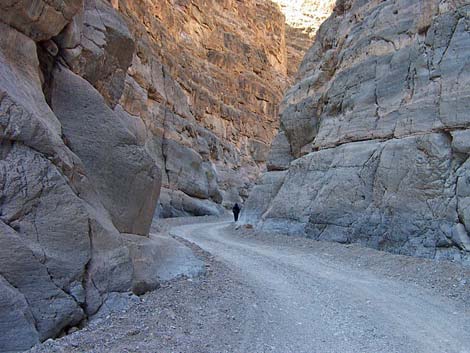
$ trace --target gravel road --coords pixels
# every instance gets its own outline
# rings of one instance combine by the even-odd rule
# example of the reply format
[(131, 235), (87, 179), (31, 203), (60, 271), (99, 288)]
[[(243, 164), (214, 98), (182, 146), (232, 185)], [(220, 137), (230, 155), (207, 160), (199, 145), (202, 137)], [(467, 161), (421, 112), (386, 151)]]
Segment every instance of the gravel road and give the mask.
[(262, 353), (267, 352), (290, 353), (367, 353), (371, 352), (390, 353), (470, 353), (470, 269), (454, 264), (394, 255), (352, 245), (345, 245), (260, 233), (243, 227), (236, 229), (233, 223), (210, 220), (179, 219), (160, 222), (154, 232), (170, 234), (190, 247), (206, 264), (206, 274), (198, 278), (185, 278), (162, 284), (161, 288), (140, 298), (129, 308), (92, 321), (82, 329), (58, 340), (49, 340), (33, 349), (31, 353), (179, 353)]
[(234, 271), (239, 271), (249, 286), (255, 289), (256, 302), (246, 304), (249, 315), (242, 328), (243, 334), (237, 352), (363, 352), (408, 352), (439, 353), (449, 352), (470, 353), (470, 311), (448, 298), (438, 296), (422, 288), (413, 286), (406, 282), (388, 279), (368, 271), (349, 268), (332, 258), (328, 259), (318, 257), (302, 248), (258, 244), (254, 245), (249, 239), (234, 238), (227, 230), (229, 223), (217, 223), (201, 225), (187, 225), (173, 229), (172, 233), (197, 245), (223, 262)]

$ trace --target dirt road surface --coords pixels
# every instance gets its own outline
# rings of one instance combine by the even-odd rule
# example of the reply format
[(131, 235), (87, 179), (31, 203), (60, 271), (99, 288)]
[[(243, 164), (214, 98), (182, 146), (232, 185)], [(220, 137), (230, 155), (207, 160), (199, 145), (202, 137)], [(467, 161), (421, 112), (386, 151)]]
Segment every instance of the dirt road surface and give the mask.
[(345, 267), (334, 260), (326, 261), (302, 250), (268, 245), (253, 246), (250, 242), (232, 238), (225, 230), (227, 223), (206, 225), (187, 225), (173, 229), (174, 234), (196, 244), (225, 263), (232, 269), (238, 271), (256, 293), (256, 302), (246, 305), (250, 314), (243, 327), (243, 338), (237, 350), (241, 352), (260, 352), (268, 350), (279, 352), (397, 352), (449, 352), (470, 353), (470, 312), (464, 312), (450, 300), (433, 295), (420, 288), (411, 287), (408, 283), (381, 278), (367, 271), (360, 271)]
[(207, 264), (207, 274), (200, 278), (182, 279), (165, 284), (159, 289), (142, 297), (140, 302), (126, 311), (109, 315), (68, 336), (34, 348), (32, 352), (91, 352), (95, 353), (116, 352), (154, 353), (158, 352), (219, 353), (223, 352), (258, 353), (266, 352), (325, 353), (470, 353), (470, 269), (453, 264), (393, 255), (359, 247), (312, 241), (307, 239), (282, 237), (236, 231), (231, 221), (171, 226), (170, 234), (192, 248)]

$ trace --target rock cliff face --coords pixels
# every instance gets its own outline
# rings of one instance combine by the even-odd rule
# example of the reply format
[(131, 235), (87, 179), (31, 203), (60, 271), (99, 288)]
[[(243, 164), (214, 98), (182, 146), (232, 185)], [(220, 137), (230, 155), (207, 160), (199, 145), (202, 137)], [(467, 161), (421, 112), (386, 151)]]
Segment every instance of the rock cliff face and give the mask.
[(277, 229), (318, 239), (342, 242), (359, 242), (368, 246), (397, 253), (440, 259), (452, 259), (470, 262), (469, 154), (470, 150), (470, 70), (470, 4), (464, 0), (443, 1), (433, 0), (382, 1), (338, 0), (334, 14), (321, 27), (314, 45), (307, 54), (301, 66), (298, 81), (286, 94), (281, 109), (281, 129), (273, 144), (268, 162), (268, 171), (251, 195), (242, 218), (245, 222), (258, 222), (259, 227), (271, 230)]
[(125, 109), (139, 114), (152, 135), (146, 145), (163, 172), (163, 186), (159, 214), (164, 217), (172, 216), (216, 214), (221, 212), (223, 204), (229, 205), (247, 196), (248, 190), (265, 166), (269, 146), (277, 130), (277, 109), (287, 82), (287, 62), (284, 18), (276, 5), (267, 0), (254, 0), (246, 1), (226, 0), (154, 1), (120, 1), (117, 5), (129, 25), (136, 43), (136, 50), (122, 100)]
[(337, 0), (272, 0), (278, 4), (286, 18), (286, 39), (288, 62), (288, 73), (291, 78), (295, 77), (300, 64), (306, 52), (311, 46), (315, 38), (316, 33), (320, 26), (331, 14)]
[(100, 18), (89, 34), (81, 31), (82, 20), (94, 21), (98, 19), (83, 9), (83, 2), (71, 1), (1, 2), (0, 7), (0, 288), (0, 352), (27, 350), (37, 342), (56, 335), (97, 311), (110, 293), (130, 291), (135, 281), (131, 254), (121, 233), (131, 233), (130, 238), (148, 234), (160, 189), (160, 172), (147, 150), (139, 128), (143, 123), (140, 118), (127, 113), (119, 103), (124, 91), (127, 68), (132, 64), (134, 48), (127, 25), (108, 4), (88, 0), (85, 6), (100, 10)]

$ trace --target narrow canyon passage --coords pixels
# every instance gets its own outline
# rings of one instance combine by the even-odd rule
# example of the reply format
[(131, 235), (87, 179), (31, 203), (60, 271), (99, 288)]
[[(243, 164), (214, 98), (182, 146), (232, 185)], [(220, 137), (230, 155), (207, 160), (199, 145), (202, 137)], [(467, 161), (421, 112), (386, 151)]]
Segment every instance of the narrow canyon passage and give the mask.
[(421, 352), (432, 353), (456, 352), (461, 353), (470, 352), (470, 312), (447, 298), (438, 296), (421, 288), (396, 280), (385, 279), (366, 270), (362, 271), (345, 268), (333, 256), (328, 259), (318, 257), (307, 250), (295, 247), (267, 244), (263, 246), (246, 238), (235, 238), (226, 231), (228, 222), (210, 224), (188, 225), (175, 228), (172, 233), (196, 244), (216, 257), (245, 280), (247, 285), (254, 290), (254, 302), (245, 303), (246, 317), (239, 334), (239, 346), (232, 351), (247, 352)]
[(48, 341), (32, 349), (30, 353), (236, 353), (252, 352), (303, 353), (468, 353), (470, 345), (470, 301), (467, 287), (470, 270), (449, 262), (440, 262), (390, 254), (354, 245), (346, 245), (251, 231), (243, 227), (236, 229), (232, 222), (215, 218), (179, 218), (159, 222), (164, 224), (152, 228), (152, 237), (161, 237), (174, 241), (169, 235), (190, 248), (203, 263), (204, 275), (184, 277), (161, 283), (159, 288), (140, 297), (132, 297), (130, 306), (114, 306), (114, 311), (108, 311), (93, 318), (84, 328), (62, 338)]

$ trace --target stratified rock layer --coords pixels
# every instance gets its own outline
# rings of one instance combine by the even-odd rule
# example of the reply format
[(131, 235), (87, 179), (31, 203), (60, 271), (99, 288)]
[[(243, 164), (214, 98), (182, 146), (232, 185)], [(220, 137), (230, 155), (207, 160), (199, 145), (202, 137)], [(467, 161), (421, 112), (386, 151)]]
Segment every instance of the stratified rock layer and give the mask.
[(287, 59), (284, 17), (276, 5), (266, 0), (235, 1), (227, 0), (153, 1), (119, 1), (118, 8), (128, 22), (136, 42), (136, 51), (125, 87), (121, 103), (127, 112), (141, 116), (152, 135), (146, 144), (163, 172), (163, 186), (159, 215), (165, 217), (187, 215), (217, 214), (223, 211), (221, 205), (230, 206), (246, 197), (251, 186), (265, 166), (269, 146), (277, 130), (277, 108), (287, 84)]
[(470, 5), (465, 1), (361, 1), (343, 0), (338, 2), (334, 13), (321, 27), (314, 45), (305, 57), (299, 72), (300, 79), (287, 93), (282, 104), (280, 133), (274, 142), (268, 164), (270, 170), (253, 192), (242, 218), (246, 222), (258, 222), (259, 227), (312, 237), (316, 239), (343, 242), (359, 242), (371, 247), (409, 255), (470, 262), (469, 171), (470, 81), (470, 42), (469, 21)]

